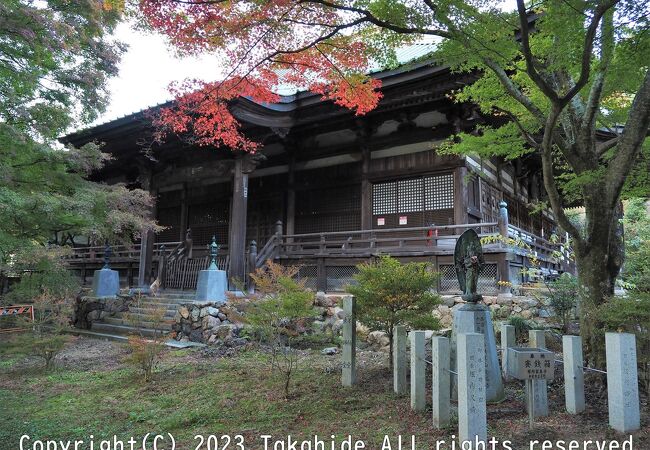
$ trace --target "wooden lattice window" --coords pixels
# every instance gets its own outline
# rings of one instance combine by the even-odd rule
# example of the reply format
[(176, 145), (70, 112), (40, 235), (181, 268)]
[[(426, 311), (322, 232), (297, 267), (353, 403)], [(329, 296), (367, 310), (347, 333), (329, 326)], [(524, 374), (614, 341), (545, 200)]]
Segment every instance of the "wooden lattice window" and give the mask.
[(305, 190), (296, 192), (296, 234), (305, 233), (339, 231), (356, 230), (360, 229), (361, 215), (360, 210), (361, 198), (359, 185)]
[(393, 214), (397, 212), (397, 182), (386, 182), (384, 183), (378, 183), (373, 185), (373, 215), (389, 214)]
[(433, 176), (424, 178), (425, 209), (429, 210), (452, 209), (454, 204), (454, 185), (453, 174), (446, 174), (444, 175)]
[(401, 180), (398, 183), (398, 213), (405, 213), (422, 211), (424, 203), (423, 190), (423, 179), (421, 178)]
[(453, 224), (454, 186), (454, 176), (450, 173), (444, 173), (400, 180), (377, 183), (373, 184), (373, 227), (388, 228), (394, 228), (402, 226), (417, 227), (431, 224), (444, 225)]
[(444, 174), (387, 182), (373, 184), (373, 215), (419, 212), (433, 210), (453, 209), (454, 201), (454, 187), (453, 174)]

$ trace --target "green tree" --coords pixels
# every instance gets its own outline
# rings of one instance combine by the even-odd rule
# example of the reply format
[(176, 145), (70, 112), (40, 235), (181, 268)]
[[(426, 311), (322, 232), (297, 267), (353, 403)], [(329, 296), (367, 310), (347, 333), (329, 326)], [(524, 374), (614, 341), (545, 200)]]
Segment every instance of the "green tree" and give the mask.
[(127, 239), (136, 236), (144, 229), (156, 229), (155, 225), (146, 215), (153, 201), (149, 194), (141, 190), (128, 190), (122, 185), (108, 186), (87, 181), (88, 175), (102, 166), (109, 158), (96, 143), (79, 148), (62, 148), (55, 138), (71, 127), (86, 124), (95, 119), (104, 108), (107, 100), (106, 80), (117, 73), (117, 63), (125, 46), (109, 36), (120, 18), (119, 11), (105, 9), (102, 2), (88, 1), (47, 0), (36, 2), (28, 0), (5, 0), (0, 5), (0, 174), (0, 271), (14, 270), (29, 261), (38, 265), (29, 255), (30, 251), (38, 253), (42, 248), (72, 244), (76, 236), (83, 235), (95, 241)]
[[(626, 184), (637, 193), (647, 189), (647, 179), (639, 168), (648, 167), (648, 129), (650, 122), (650, 4), (635, 0), (517, 0), (515, 12), (483, 0), (424, 0), (420, 2), (385, 0), (301, 0), (296, 2), (243, 0), (232, 2), (188, 0), (143, 0), (136, 4), (146, 25), (167, 35), (178, 51), (194, 54), (205, 52), (223, 53), (230, 78), (220, 83), (188, 86), (205, 89), (202, 95), (179, 91), (179, 109), (167, 109), (159, 123), (173, 131), (185, 130), (198, 114), (206, 116), (197, 131), (205, 142), (231, 142), (243, 148), (255, 148), (241, 133), (235, 137), (233, 126), (223, 127), (217, 118), (229, 118), (225, 104), (236, 95), (248, 95), (261, 101), (274, 101), (270, 91), (284, 80), (277, 74), (286, 73), (288, 79), (363, 115), (377, 106), (380, 84), (367, 75), (373, 65), (395, 66), (397, 48), (425, 37), (441, 39), (435, 63), (449, 65), (453, 71), (475, 73), (479, 80), (456, 93), (455, 100), (478, 103), (482, 114), (502, 117), (497, 126), (480, 126), (470, 134), (460, 132), (447, 147), (447, 151), (513, 159), (532, 152), (540, 156), (547, 201), (560, 225), (572, 236), (582, 287), (582, 330), (589, 352), (599, 353), (602, 343), (595, 340), (600, 321), (596, 310), (613, 292), (615, 280), (623, 263), (622, 234), (618, 223), (620, 199)], [(580, 228), (570, 221), (563, 209), (578, 198), (586, 210), (586, 225)]]
[(396, 325), (404, 325), (414, 329), (427, 329), (434, 330), (439, 328), (438, 320), (432, 315), (433, 308), (439, 303), (439, 296), (434, 292), (437, 286), (438, 276), (427, 263), (410, 263), (402, 264), (396, 259), (389, 256), (382, 256), (378, 261), (357, 265), (359, 272), (354, 277), (356, 284), (347, 287), (348, 292), (356, 296), (357, 317), (360, 322), (375, 330), (381, 330), (388, 334), (390, 341), (390, 364), (392, 368), (393, 361), (393, 330)]

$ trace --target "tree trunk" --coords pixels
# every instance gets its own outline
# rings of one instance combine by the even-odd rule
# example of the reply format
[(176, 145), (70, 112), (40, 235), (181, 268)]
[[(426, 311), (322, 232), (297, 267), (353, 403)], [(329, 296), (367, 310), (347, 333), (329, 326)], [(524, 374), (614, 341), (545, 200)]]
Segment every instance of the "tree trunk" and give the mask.
[(392, 373), (393, 367), (393, 363), (394, 345), (394, 341), (393, 343), (394, 338), (393, 334), (394, 330), (394, 326), (391, 326), (389, 333), (389, 367)]
[(587, 246), (576, 249), (576, 261), (580, 286), (580, 307), (581, 333), (585, 347), (586, 360), (597, 367), (602, 367), (605, 361), (604, 344), (604, 324), (600, 317), (599, 308), (610, 298), (614, 295), (615, 282), (623, 262), (623, 242), (622, 227), (619, 220), (622, 209), (619, 205), (614, 214), (610, 212), (602, 212), (605, 217), (609, 215), (613, 216), (611, 227), (592, 227)]

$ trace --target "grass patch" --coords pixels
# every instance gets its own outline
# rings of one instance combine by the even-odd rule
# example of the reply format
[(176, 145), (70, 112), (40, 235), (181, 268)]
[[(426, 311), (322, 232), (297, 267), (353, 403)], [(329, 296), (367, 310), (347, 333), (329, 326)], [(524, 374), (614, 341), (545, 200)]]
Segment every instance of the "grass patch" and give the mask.
[[(279, 438), (289, 435), (297, 439), (309, 439), (316, 435), (327, 440), (334, 434), (338, 443), (348, 435), (366, 442), (366, 448), (381, 450), (384, 436), (404, 436), (404, 445), (410, 449), (410, 436), (416, 435), (416, 449), (435, 448), (437, 439), (449, 440), (457, 431), (455, 424), (445, 431), (432, 428), (430, 411), (420, 414), (410, 411), (409, 397), (397, 398), (392, 394), (392, 378), (388, 369), (375, 359), (359, 360), (359, 386), (352, 389), (340, 387), (340, 357), (324, 357), (316, 350), (306, 356), (295, 375), (291, 399), (285, 400), (282, 388), (282, 378), (269, 370), (265, 355), (251, 351), (234, 358), (217, 359), (202, 357), (199, 350), (167, 351), (154, 380), (144, 385), (134, 369), (128, 367), (118, 358), (103, 366), (100, 360), (92, 370), (61, 368), (49, 373), (25, 370), (5, 363), (0, 372), (0, 450), (16, 450), (21, 435), (28, 434), (33, 439), (87, 440), (92, 433), (97, 441), (116, 435), (118, 439), (140, 438), (147, 433), (170, 433), (175, 436), (178, 450), (193, 450), (196, 446), (195, 435), (244, 435), (247, 450), (263, 449), (260, 435), (269, 434)], [(517, 392), (519, 385), (508, 387), (509, 400), (488, 410), (490, 433), (501, 439), (508, 438), (522, 444), (530, 438), (525, 410)], [(552, 417), (540, 420), (540, 426), (556, 434), (558, 438), (596, 438), (606, 432), (606, 419), (590, 414), (571, 416), (563, 412), (563, 399), (551, 396)], [(638, 448), (650, 448), (647, 427), (636, 436)]]

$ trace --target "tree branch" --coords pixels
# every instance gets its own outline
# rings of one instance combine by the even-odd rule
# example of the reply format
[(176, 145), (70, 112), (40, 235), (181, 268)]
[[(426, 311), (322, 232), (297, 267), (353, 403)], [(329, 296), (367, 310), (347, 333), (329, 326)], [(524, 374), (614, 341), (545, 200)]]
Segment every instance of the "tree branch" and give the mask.
[(601, 26), (601, 39), (600, 52), (601, 54), (599, 67), (595, 75), (586, 104), (584, 117), (582, 125), (582, 133), (585, 137), (589, 134), (595, 133), (595, 118), (598, 111), (603, 90), (606, 73), (609, 67), (613, 53), (614, 44), (613, 11), (609, 11), (604, 17)]
[(620, 140), (620, 136), (611, 139), (604, 142), (603, 142), (596, 147), (596, 154), (599, 158), (604, 155), (607, 151), (614, 147), (618, 144)]
[(452, 38), (453, 36), (445, 30), (439, 29), (431, 29), (415, 27), (406, 27), (394, 24), (378, 18), (368, 10), (356, 7), (344, 5), (339, 5), (326, 0), (299, 0), (299, 3), (312, 3), (322, 5), (326, 7), (342, 11), (352, 12), (363, 16), (367, 22), (371, 23), (381, 28), (384, 28), (400, 34), (415, 34), (432, 35), (447, 38)]
[(517, 7), (520, 21), (521, 41), (521, 48), (526, 64), (527, 72), (530, 77), (544, 94), (554, 103), (559, 101), (558, 95), (555, 91), (544, 79), (537, 70), (534, 63), (532, 52), (530, 46), (529, 27), (528, 16), (525, 5), (523, 0), (517, 0)]
[(560, 194), (558, 190), (553, 172), (552, 154), (554, 130), (558, 119), (561, 113), (561, 108), (554, 106), (551, 111), (545, 125), (541, 151), (543, 179), (551, 207), (560, 225), (574, 238), (577, 247), (583, 247), (584, 241), (577, 228), (570, 221), (566, 215), (563, 208)]

